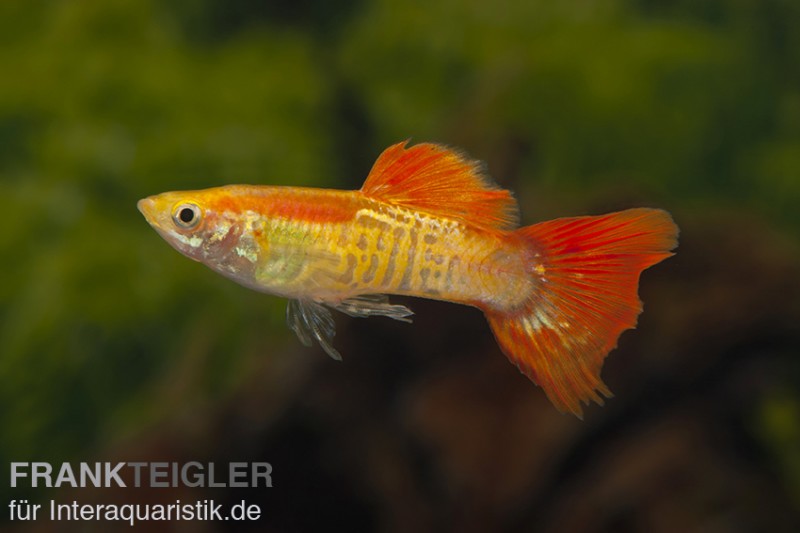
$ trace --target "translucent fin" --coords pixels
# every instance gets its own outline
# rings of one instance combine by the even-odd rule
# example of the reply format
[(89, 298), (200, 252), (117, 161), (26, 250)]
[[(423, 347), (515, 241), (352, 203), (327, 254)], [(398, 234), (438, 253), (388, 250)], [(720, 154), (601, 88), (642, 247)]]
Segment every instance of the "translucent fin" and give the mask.
[(335, 334), (335, 324), (330, 311), (321, 304), (307, 300), (289, 300), (287, 307), (287, 324), (293, 330), (304, 345), (311, 346), (313, 340), (316, 340), (329, 356), (336, 360), (342, 360), (340, 353), (332, 346), (332, 340)]
[(488, 177), (481, 172), (479, 162), (468, 159), (457, 152), (437, 144), (423, 143), (406, 148), (407, 141), (389, 147), (377, 159), (361, 190), (364, 195), (393, 204), (461, 220), (474, 226), (489, 229), (512, 229), (518, 225), (518, 210), (517, 203), (510, 192), (500, 188)]
[(387, 296), (382, 294), (366, 294), (343, 300), (337, 303), (328, 303), (329, 306), (337, 310), (350, 316), (364, 318), (372, 316), (383, 316), (409, 323), (413, 321), (409, 318), (413, 313), (407, 306), (390, 304)]

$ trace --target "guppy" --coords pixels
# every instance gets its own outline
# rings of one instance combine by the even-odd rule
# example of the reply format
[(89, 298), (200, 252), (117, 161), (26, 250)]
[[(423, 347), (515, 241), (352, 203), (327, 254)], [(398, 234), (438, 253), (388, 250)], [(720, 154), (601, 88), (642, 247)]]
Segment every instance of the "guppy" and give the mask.
[(335, 330), (329, 307), (355, 317), (384, 316), (408, 322), (412, 313), (407, 307), (389, 303), (387, 294), (423, 297), (475, 306), (484, 312), (501, 349), (522, 372), (540, 386), (558, 409), (582, 416), (582, 401), (601, 403), (612, 394), (600, 378), (601, 365), (623, 331), (634, 327), (642, 306), (637, 294), (640, 272), (666, 258), (677, 245), (678, 228), (665, 210), (637, 208), (604, 215), (563, 218), (518, 228), (518, 205), (509, 191), (499, 188), (482, 172), (479, 163), (441, 145), (426, 143), (409, 146), (407, 142), (392, 145), (379, 156), (360, 191), (346, 191), (298, 187), (231, 185), (203, 190), (164, 193), (139, 200), (138, 207), (148, 222), (174, 249), (248, 288), (289, 298), (286, 321), (306, 346), (315, 339), (332, 358), (341, 359), (332, 342)]

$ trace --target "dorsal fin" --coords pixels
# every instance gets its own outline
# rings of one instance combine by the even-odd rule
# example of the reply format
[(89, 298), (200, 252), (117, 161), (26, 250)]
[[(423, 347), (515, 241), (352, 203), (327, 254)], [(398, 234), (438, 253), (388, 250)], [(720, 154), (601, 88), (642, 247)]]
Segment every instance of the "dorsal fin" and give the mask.
[(441, 145), (426, 143), (419, 144), (406, 148), (407, 141), (390, 146), (377, 159), (361, 190), (367, 196), (392, 204), (460, 220), (468, 224), (489, 229), (512, 229), (518, 225), (518, 212), (517, 203), (510, 192), (500, 188), (480, 171), (480, 165)]

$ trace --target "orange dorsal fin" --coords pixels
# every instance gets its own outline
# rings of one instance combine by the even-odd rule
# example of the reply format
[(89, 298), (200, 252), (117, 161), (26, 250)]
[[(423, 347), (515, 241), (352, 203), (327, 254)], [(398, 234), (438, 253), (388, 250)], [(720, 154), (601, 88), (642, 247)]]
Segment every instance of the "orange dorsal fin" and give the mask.
[(428, 143), (419, 144), (406, 148), (407, 141), (389, 147), (377, 159), (361, 190), (364, 195), (395, 205), (459, 220), (471, 225), (489, 229), (512, 229), (518, 225), (518, 214), (517, 203), (510, 192), (500, 188), (480, 171), (480, 164), (440, 145)]

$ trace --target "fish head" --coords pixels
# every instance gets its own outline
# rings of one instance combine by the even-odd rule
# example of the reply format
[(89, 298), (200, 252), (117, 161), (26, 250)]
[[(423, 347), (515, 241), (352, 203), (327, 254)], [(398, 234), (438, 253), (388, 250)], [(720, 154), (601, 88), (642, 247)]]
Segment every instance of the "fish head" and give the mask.
[(174, 248), (187, 257), (213, 266), (227, 256), (238, 239), (239, 227), (236, 220), (217, 208), (212, 189), (203, 191), (184, 191), (168, 192), (144, 198), (137, 203), (137, 207), (151, 226)]

